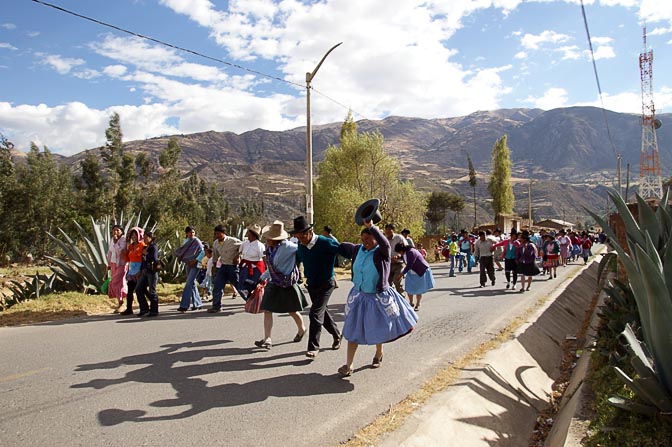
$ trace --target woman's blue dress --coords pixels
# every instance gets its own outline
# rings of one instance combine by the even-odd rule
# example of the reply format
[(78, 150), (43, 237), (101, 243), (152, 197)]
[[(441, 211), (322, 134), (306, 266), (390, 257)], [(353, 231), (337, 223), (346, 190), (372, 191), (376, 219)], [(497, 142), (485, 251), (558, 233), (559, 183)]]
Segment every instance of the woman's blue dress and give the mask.
[(370, 345), (389, 342), (408, 334), (412, 331), (418, 320), (417, 315), (403, 297), (394, 288), (389, 287), (382, 292), (377, 292), (376, 288), (379, 278), (379, 274), (374, 265), (373, 256), (378, 246), (368, 252), (361, 246), (352, 268), (354, 285), (348, 296), (345, 308), (345, 321), (342, 332), (345, 339), (359, 344)]

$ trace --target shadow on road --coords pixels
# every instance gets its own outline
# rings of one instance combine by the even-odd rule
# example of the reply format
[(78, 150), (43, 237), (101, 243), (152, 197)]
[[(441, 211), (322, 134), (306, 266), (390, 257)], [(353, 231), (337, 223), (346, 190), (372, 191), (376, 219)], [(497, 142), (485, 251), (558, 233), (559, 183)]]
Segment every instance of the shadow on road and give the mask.
[[(201, 377), (235, 371), (249, 371), (257, 369), (276, 369), (286, 366), (302, 366), (310, 362), (300, 353), (289, 353), (260, 357), (244, 357), (258, 350), (253, 348), (232, 348), (220, 347), (231, 340), (214, 340), (165, 345), (161, 351), (124, 357), (114, 361), (80, 365), (75, 371), (113, 370), (127, 365), (147, 365), (142, 368), (127, 372), (123, 377), (111, 379), (94, 379), (88, 382), (72, 385), (72, 388), (85, 388), (102, 389), (110, 386), (128, 383), (170, 384), (176, 392), (175, 397), (151, 402), (150, 406), (160, 408), (188, 406), (186, 410), (171, 415), (153, 416), (142, 410), (103, 409), (97, 414), (99, 423), (105, 427), (127, 422), (143, 422), (180, 419), (196, 415), (214, 408), (238, 406), (262, 401), (271, 396), (278, 397), (303, 396), (350, 392), (355, 386), (334, 376), (325, 376), (317, 373), (289, 374), (242, 383), (223, 383), (212, 385)], [(220, 357), (228, 358), (221, 361), (211, 361)]]
[(461, 418), (456, 420), (469, 424), (490, 429), (495, 433), (494, 439), (490, 440), (484, 439), (491, 446), (504, 446), (527, 445), (530, 437), (526, 432), (524, 436), (509, 428), (516, 426), (516, 421), (528, 414), (536, 414), (542, 410), (546, 404), (544, 397), (536, 394), (527, 386), (523, 376), (525, 371), (534, 367), (531, 366), (519, 366), (515, 372), (516, 382), (512, 383), (502, 376), (488, 364), (481, 368), (463, 369), (470, 374), (481, 374), (484, 378), (471, 377), (453, 386), (466, 386), (478, 395), (500, 408), (497, 414), (491, 412), (487, 415)]

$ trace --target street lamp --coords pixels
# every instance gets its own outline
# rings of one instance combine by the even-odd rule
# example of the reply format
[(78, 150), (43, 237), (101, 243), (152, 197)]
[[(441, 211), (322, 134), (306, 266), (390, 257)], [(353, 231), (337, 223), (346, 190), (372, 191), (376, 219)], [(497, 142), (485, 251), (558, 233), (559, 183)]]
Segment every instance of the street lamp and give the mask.
[(312, 134), (311, 119), (310, 98), (311, 82), (322, 64), (328, 55), (336, 48), (342, 44), (342, 42), (335, 45), (325, 54), (312, 72), (306, 72), (307, 112), (306, 147), (306, 161), (307, 165), (306, 186), (306, 217), (309, 223), (313, 224), (314, 211), (313, 206), (313, 177), (312, 154)]

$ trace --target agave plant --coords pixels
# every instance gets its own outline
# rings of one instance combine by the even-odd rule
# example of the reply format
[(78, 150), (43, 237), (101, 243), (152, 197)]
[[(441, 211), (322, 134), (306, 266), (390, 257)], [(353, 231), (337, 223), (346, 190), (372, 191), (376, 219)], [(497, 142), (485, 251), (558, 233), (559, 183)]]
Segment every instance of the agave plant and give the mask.
[(160, 281), (169, 283), (182, 282), (184, 279), (184, 264), (178, 260), (177, 256), (174, 255), (174, 248), (179, 246), (181, 242), (180, 234), (176, 231), (175, 235), (174, 244), (169, 239), (159, 245), (159, 258), (163, 265), (163, 269), (159, 272)]
[(33, 277), (31, 281), (22, 281), (12, 280), (7, 284), (7, 288), (11, 291), (11, 295), (7, 297), (2, 297), (0, 304), (0, 310), (5, 310), (18, 303), (34, 299), (38, 299), (42, 296), (53, 292), (57, 278), (57, 274), (48, 275), (36, 273)]
[[(107, 251), (109, 246), (111, 229), (114, 224), (113, 216), (106, 216), (98, 222), (91, 217), (92, 230), (90, 234), (82, 226), (74, 222), (80, 238), (74, 239), (59, 227), (58, 230), (62, 239), (48, 232), (48, 236), (63, 250), (64, 257), (44, 256), (55, 264), (51, 268), (61, 280), (73, 289), (94, 292), (99, 292), (108, 275)], [(124, 223), (123, 212), (118, 221), (124, 228), (125, 235), (132, 226), (140, 226), (141, 214), (133, 215)], [(143, 228), (148, 228), (149, 218), (144, 223)], [(154, 231), (155, 223), (149, 230)]]
[(632, 325), (628, 324), (619, 336), (629, 356), (630, 361), (637, 374), (632, 379), (618, 367), (614, 367), (618, 375), (642, 402), (616, 397), (609, 399), (613, 405), (646, 414), (672, 413), (672, 340), (668, 326), (672, 320), (672, 218), (672, 210), (669, 204), (669, 190), (666, 190), (656, 211), (638, 195), (638, 221), (634, 218), (620, 194), (613, 192), (609, 194), (624, 223), (627, 237), (627, 251), (620, 245), (614, 232), (603, 219), (589, 211), (609, 236), (611, 244), (625, 269), (629, 288), (636, 303), (643, 341), (638, 340)]

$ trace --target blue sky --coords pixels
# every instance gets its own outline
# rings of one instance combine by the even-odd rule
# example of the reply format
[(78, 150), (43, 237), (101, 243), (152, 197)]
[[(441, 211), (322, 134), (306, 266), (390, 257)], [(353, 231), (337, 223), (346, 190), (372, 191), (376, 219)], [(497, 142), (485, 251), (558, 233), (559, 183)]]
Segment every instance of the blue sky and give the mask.
[[(344, 42), (327, 59), (314, 79), (311, 105), (314, 124), (342, 121), (351, 107), (357, 118), (381, 119), (389, 115), (441, 118), (465, 115), (480, 110), (523, 107), (549, 109), (577, 105), (600, 106), (579, 1), (463, 0), (238, 0), (44, 0), (75, 12), (286, 81), (276, 80), (144, 40), (77, 18), (30, 0), (7, 0), (0, 18), (0, 131), (24, 151), (32, 141), (64, 156), (104, 144), (104, 131), (113, 112), (120, 113), (125, 140), (209, 130), (243, 132), (257, 128), (284, 130), (305, 125), (305, 76), (333, 44)], [(642, 113), (638, 57), (642, 49), (642, 25), (647, 25), (649, 47), (654, 50), (654, 97), (657, 112), (670, 112), (672, 101), (672, 2), (653, 0), (585, 0), (585, 4), (605, 105), (611, 111)]]

